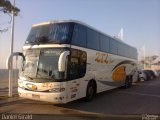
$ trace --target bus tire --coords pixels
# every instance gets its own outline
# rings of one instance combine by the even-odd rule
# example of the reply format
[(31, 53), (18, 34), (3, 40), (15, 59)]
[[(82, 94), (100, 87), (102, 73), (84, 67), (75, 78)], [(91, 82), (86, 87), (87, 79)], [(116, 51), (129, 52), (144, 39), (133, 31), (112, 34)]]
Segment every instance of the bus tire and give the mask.
[(93, 80), (89, 81), (89, 82), (87, 86), (86, 93), (85, 101), (87, 102), (92, 101), (96, 93), (96, 82)]
[(126, 89), (131, 87), (132, 85), (132, 76), (127, 76), (125, 80), (125, 83), (124, 88), (126, 88)]

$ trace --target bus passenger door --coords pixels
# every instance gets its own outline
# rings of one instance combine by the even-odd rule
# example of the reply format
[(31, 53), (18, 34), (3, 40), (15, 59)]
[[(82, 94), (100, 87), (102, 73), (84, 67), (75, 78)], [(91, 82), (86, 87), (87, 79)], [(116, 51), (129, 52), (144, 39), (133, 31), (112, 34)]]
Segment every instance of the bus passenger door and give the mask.
[(67, 95), (68, 101), (72, 101), (78, 99), (79, 97), (79, 81), (77, 80), (72, 80), (67, 82), (67, 86), (68, 90), (67, 91)]
[(78, 78), (77, 80), (78, 74), (78, 59), (76, 58), (71, 58), (69, 63), (68, 64), (68, 75), (67, 73), (68, 79), (68, 83), (67, 81), (68, 85), (67, 83), (68, 92), (67, 90), (68, 94), (67, 92), (69, 102), (71, 99), (71, 101), (77, 99), (79, 90), (79, 83), (80, 85)]
[(82, 96), (79, 96), (80, 90), (81, 81), (85, 75), (86, 71), (86, 58), (87, 60), (86, 52), (81, 51), (79, 50), (71, 49), (71, 54), (69, 59), (68, 62), (67, 74), (68, 82), (67, 81), (68, 85), (67, 84), (68, 92), (67, 90), (68, 94), (67, 92), (68, 98), (68, 100), (71, 101), (79, 98)]

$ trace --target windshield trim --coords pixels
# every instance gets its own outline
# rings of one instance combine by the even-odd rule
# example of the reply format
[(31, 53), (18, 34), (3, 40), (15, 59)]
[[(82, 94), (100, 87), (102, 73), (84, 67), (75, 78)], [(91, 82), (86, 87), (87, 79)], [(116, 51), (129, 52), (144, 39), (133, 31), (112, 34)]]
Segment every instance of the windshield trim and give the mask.
[[(45, 76), (38, 77), (38, 73), (39, 65), (40, 60), (41, 52), (48, 50), (54, 51), (56, 49), (56, 51), (58, 50), (61, 52), (57, 55), (56, 55), (58, 58), (59, 61), (59, 56), (65, 51), (67, 51), (71, 48), (65, 47), (66, 48), (58, 47), (60, 48), (43, 48), (39, 49), (41, 48), (35, 49), (31, 49), (34, 50), (38, 50), (38, 49), (40, 50), (40, 54), (38, 56), (38, 60), (36, 68), (35, 78), (34, 76), (30, 76), (29, 74), (25, 72), (25, 68), (22, 68), (25, 66), (22, 66), (21, 72), (20, 75), (21, 76), (25, 77), (27, 81), (29, 81), (34, 82), (32, 81), (36, 82), (34, 81), (39, 82), (57, 82), (66, 81), (66, 78), (62, 78), (60, 77), (59, 79), (55, 78), (52, 78), (48, 73), (48, 77), (43, 77)], [(60, 72), (59, 72), (60, 75), (64, 74)], [(57, 67), (58, 65), (58, 60), (57, 62)], [(29, 49), (25, 50), (25, 53), (27, 50)], [(57, 70), (58, 72), (58, 67)], [(51, 70), (53, 70), (52, 68)], [(26, 55), (25, 56), (26, 58)]]

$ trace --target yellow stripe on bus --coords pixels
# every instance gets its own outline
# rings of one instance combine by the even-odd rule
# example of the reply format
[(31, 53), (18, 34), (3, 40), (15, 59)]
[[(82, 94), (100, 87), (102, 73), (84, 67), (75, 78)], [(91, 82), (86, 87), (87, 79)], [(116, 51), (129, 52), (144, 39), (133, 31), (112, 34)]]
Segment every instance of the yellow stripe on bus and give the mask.
[(123, 80), (124, 80), (126, 76), (125, 67), (126, 66), (121, 66), (117, 68), (113, 71), (112, 75), (112, 79), (116, 81)]

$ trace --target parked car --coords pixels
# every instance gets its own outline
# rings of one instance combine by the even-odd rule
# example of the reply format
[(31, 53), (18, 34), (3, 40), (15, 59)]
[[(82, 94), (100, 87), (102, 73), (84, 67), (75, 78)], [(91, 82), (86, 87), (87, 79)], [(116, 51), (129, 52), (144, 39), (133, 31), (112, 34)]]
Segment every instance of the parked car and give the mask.
[(147, 80), (151, 80), (155, 78), (156, 78), (156, 77), (155, 73), (151, 70), (143, 70), (143, 71), (146, 75), (147, 76)]
[(157, 72), (158, 76), (159, 78), (160, 76), (160, 70), (154, 70)]
[(159, 77), (160, 75), (158, 72), (159, 71), (153, 70), (154, 73), (156, 77)]
[(147, 76), (145, 72), (142, 70), (138, 70), (138, 81), (146, 81), (147, 80)]

